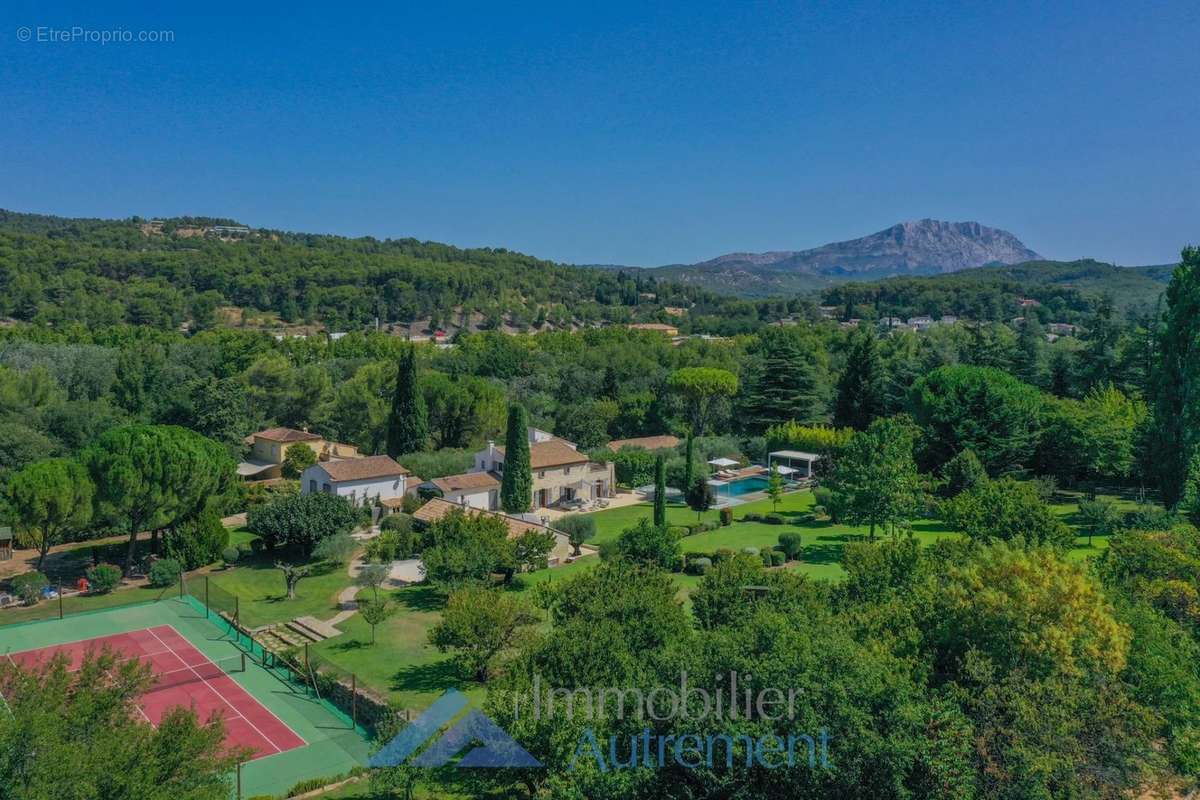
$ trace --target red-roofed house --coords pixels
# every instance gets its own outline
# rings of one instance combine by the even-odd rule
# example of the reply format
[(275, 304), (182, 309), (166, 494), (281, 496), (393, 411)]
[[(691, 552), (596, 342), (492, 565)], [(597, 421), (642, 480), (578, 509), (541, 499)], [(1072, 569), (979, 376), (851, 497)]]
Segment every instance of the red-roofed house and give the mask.
[(407, 490), (409, 471), (385, 454), (360, 458), (323, 462), (312, 465), (303, 472), (300, 479), (302, 493), (307, 494), (321, 492), (345, 497), (354, 505), (367, 505), (375, 502), (402, 498)]
[[(532, 480), (532, 507), (544, 508), (575, 501), (589, 501), (613, 496), (615, 485), (614, 466), (610, 463), (599, 463), (591, 461), (586, 454), (579, 452), (574, 444), (535, 428), (529, 428)], [(489, 441), (488, 448), (475, 454), (473, 473), (489, 473), (499, 481), (503, 479), (505, 449)]]

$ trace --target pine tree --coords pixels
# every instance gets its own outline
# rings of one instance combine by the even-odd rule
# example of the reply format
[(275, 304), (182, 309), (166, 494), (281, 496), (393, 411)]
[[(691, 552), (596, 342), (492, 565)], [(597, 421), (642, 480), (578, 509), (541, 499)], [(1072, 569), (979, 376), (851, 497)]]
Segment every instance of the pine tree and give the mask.
[(826, 410), (826, 399), (821, 378), (821, 372), (812, 352), (806, 352), (797, 336), (790, 331), (778, 328), (766, 328), (759, 334), (763, 345), (744, 394), (741, 421), (745, 428), (751, 432), (762, 433), (771, 426), (792, 421), (811, 423), (823, 421)]
[(1200, 338), (1200, 248), (1188, 247), (1183, 250), (1181, 262), (1176, 268), (1166, 293), (1167, 308), (1160, 337), (1159, 358), (1155, 374), (1154, 443), (1159, 487), (1166, 505), (1171, 508), (1178, 502), (1184, 491), (1188, 465), (1200, 437), (1200, 347), (1196, 346)]
[(512, 404), (509, 409), (502, 482), (501, 487), (501, 506), (504, 511), (510, 513), (523, 513), (531, 510), (532, 492), (532, 476), (528, 435), (528, 421), (525, 409), (520, 404)]
[(1112, 297), (1106, 293), (1101, 296), (1094, 313), (1088, 321), (1085, 337), (1085, 346), (1080, 354), (1079, 362), (1080, 392), (1085, 393), (1091, 388), (1115, 383), (1119, 377), (1118, 372), (1118, 346), (1121, 336), (1121, 330), (1115, 319), (1115, 310)]
[(1072, 393), (1073, 379), (1071, 359), (1066, 351), (1060, 349), (1053, 352), (1050, 362), (1049, 392), (1058, 397), (1070, 397)]
[(386, 448), (387, 454), (394, 458), (402, 454), (425, 450), (429, 432), (426, 406), (423, 397), (417, 386), (415, 348), (410, 346), (400, 358), (391, 410), (387, 421)]
[(1039, 320), (1032, 314), (1027, 314), (1019, 330), (1017, 346), (1018, 351), (1015, 369), (1016, 375), (1025, 382), (1038, 387), (1045, 387), (1047, 374), (1044, 355), (1045, 345), (1045, 335)]
[(834, 413), (834, 424), (839, 427), (850, 427), (860, 431), (866, 429), (874, 419), (882, 415), (885, 408), (885, 394), (883, 370), (875, 335), (869, 330), (863, 330), (855, 336), (848, 355), (846, 367), (838, 381)]
[(666, 488), (665, 465), (664, 457), (660, 454), (656, 457), (655, 468), (655, 483), (653, 513), (653, 519), (655, 526), (664, 526), (666, 522)]

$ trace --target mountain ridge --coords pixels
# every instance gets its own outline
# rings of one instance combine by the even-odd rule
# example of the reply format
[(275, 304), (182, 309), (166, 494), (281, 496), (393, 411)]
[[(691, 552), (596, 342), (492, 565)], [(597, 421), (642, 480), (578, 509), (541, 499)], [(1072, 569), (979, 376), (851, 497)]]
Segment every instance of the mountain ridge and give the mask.
[(776, 250), (761, 252), (736, 251), (692, 264), (671, 264), (646, 269), (660, 277), (721, 292), (752, 296), (762, 296), (822, 288), (849, 280), (875, 280), (889, 277), (943, 274), (992, 265), (1002, 265), (1044, 260), (1042, 256), (1009, 232), (973, 221), (953, 222), (925, 218), (898, 223), (866, 236), (802, 250)]

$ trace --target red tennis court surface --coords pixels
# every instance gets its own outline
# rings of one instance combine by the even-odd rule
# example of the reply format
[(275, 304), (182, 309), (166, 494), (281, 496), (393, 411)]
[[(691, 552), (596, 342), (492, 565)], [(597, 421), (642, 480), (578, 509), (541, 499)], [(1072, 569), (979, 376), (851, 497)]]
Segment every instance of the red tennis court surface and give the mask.
[(106, 648), (126, 658), (136, 658), (150, 664), (157, 679), (155, 687), (143, 696), (140, 709), (150, 723), (156, 725), (170, 708), (178, 707), (193, 708), (201, 722), (206, 722), (217, 714), (223, 714), (226, 731), (226, 745), (251, 748), (256, 758), (286, 751), (306, 744), (299, 736), (240, 686), (219, 666), (207, 658), (170, 625), (145, 629), (10, 654), (12, 661), (27, 667), (47, 660), (60, 653), (67, 655), (73, 670), (79, 668), (85, 653)]

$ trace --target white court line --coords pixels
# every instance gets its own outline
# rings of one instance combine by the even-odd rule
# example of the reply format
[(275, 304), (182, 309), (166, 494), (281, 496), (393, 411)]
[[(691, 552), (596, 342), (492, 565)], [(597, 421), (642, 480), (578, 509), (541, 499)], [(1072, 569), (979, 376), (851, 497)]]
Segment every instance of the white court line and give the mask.
[[(284, 752), (279, 746), (264, 733), (250, 720), (243, 716), (237, 708), (218, 690), (209, 683), (205, 678), (183, 659), (179, 653), (175, 651), (151, 629), (146, 629), (164, 646), (171, 650), (207, 687), (241, 719), (245, 721), (262, 738), (279, 753)], [(171, 628), (174, 632), (186, 641), (186, 637), (182, 637), (172, 626), (166, 626)], [(200, 654), (210, 664), (214, 663), (201, 653)]]
[[(253, 702), (264, 710), (268, 714), (281, 724), (303, 744), (299, 746), (307, 746), (311, 743), (302, 736), (289, 724), (268, 708), (256, 697), (243, 686), (239, 685), (235, 679), (234, 682)], [(170, 624), (168, 624), (158, 627), (165, 627), (169, 629), (186, 642), (194, 649), (207, 659), (203, 652), (191, 644), (190, 640)], [(252, 664), (254, 658), (247, 656)], [(281, 748), (277, 748), (282, 752), (286, 752)], [(179, 654), (172, 652), (178, 657)]]

